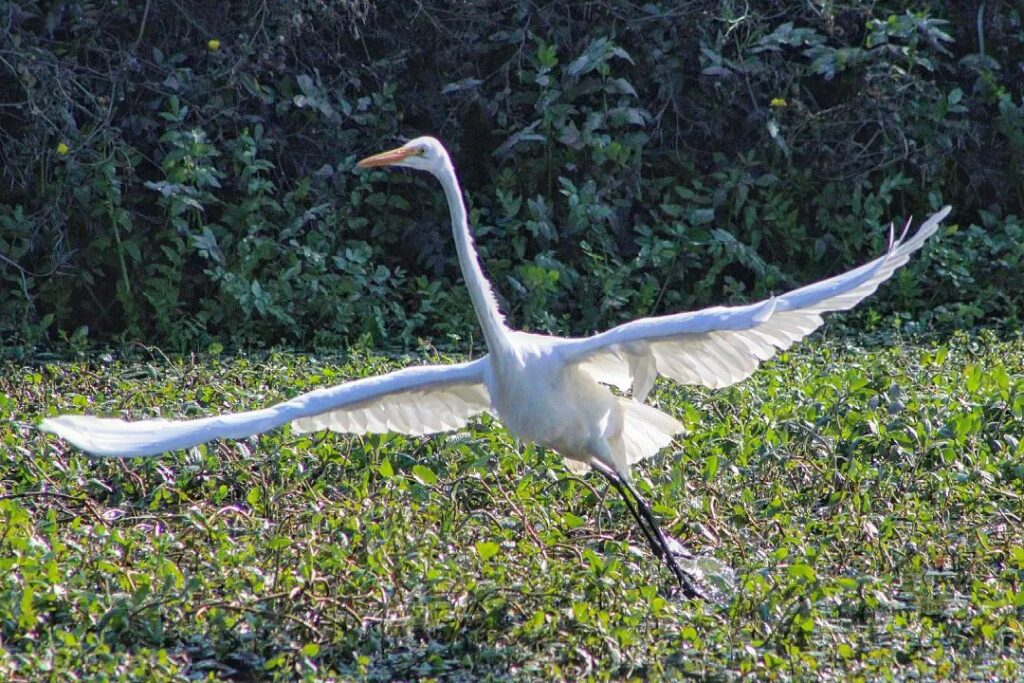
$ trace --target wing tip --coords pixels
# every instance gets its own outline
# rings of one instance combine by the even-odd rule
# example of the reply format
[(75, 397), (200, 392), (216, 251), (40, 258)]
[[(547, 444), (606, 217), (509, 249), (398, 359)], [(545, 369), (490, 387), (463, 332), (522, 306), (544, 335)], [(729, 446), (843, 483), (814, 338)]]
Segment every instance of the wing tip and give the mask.
[(60, 415), (58, 416), (45, 418), (35, 425), (39, 431), (52, 434), (91, 455), (96, 455), (96, 446), (83, 431), (81, 422), (98, 419), (88, 415)]
[(80, 430), (81, 422), (98, 419), (88, 415), (74, 415), (66, 414), (57, 416), (45, 418), (35, 425), (36, 429), (43, 432), (54, 434), (63, 438), (67, 438), (67, 434)]
[(910, 239), (905, 239), (914, 218), (909, 218), (904, 227), (899, 238), (894, 240), (894, 226), (890, 222), (890, 232), (889, 247), (883, 258), (887, 260), (895, 254), (909, 254), (919, 249), (927, 239), (936, 233), (942, 220), (948, 216), (952, 209), (952, 205), (944, 205), (943, 207), (929, 216), (917, 231)]
[(114, 458), (149, 457), (172, 449), (162, 447), (158, 449), (142, 446), (137, 443), (120, 443), (117, 439), (111, 440), (111, 429), (115, 433), (120, 432), (124, 426), (167, 421), (160, 418), (137, 422), (128, 422), (119, 418), (106, 418), (85, 414), (66, 414), (45, 418), (35, 425), (38, 430), (55, 435), (92, 458)]
[(912, 241), (917, 243), (916, 247), (921, 245), (929, 238), (937, 232), (942, 221), (950, 214), (952, 209), (951, 205), (945, 205), (938, 211), (934, 213), (926, 219)]
[[(899, 239), (897, 240), (897, 244), (902, 244), (907, 235), (910, 228), (913, 223), (913, 215), (908, 217), (908, 218), (901, 232)], [(892, 226), (892, 222), (890, 225)]]
[(952, 209), (952, 205), (946, 205), (929, 216), (918, 231), (918, 234), (925, 233), (929, 236), (935, 233), (939, 225), (950, 213)]

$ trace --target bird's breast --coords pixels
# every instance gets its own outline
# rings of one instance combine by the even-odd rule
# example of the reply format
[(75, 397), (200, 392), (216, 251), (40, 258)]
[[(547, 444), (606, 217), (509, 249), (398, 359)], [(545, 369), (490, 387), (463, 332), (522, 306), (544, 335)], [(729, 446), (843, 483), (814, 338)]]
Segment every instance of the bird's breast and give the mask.
[(613, 430), (621, 420), (619, 406), (610, 392), (573, 366), (565, 366), (548, 358), (527, 356), (511, 367), (496, 368), (492, 380), (491, 395), (493, 407), (500, 420), (514, 436), (555, 450), (567, 457), (585, 461), (592, 455), (590, 446), (610, 425)]

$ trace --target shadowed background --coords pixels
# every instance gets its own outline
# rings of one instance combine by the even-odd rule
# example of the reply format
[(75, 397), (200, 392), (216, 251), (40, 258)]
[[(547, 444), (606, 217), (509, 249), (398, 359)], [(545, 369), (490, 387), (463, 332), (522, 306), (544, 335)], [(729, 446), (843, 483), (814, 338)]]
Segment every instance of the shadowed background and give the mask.
[(60, 339), (144, 338), (172, 350), (261, 345), (335, 346), (368, 334), (376, 345), (405, 346), (424, 336), (458, 345), (475, 329), (458, 279), (441, 193), (423, 179), (400, 174), (374, 180), (353, 170), (354, 159), (420, 133), (434, 133), (448, 144), (468, 190), (483, 260), (513, 321), (534, 329), (587, 332), (636, 316), (759, 297), (835, 272), (879, 254), (885, 242), (884, 223), (953, 203), (957, 236), (938, 240), (872, 306), (942, 326), (1019, 323), (1021, 306), (1023, 102), (1024, 27), (1014, 3), (893, 2), (791, 3), (472, 2), (148, 2), (22, 2), (0, 15), (0, 334), (12, 345)]

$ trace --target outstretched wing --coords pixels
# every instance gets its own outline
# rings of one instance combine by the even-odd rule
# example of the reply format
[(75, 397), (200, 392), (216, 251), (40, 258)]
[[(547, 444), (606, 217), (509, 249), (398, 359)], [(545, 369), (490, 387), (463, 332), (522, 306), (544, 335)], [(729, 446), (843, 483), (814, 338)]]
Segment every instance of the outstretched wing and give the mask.
[(588, 338), (568, 340), (557, 348), (566, 363), (576, 363), (597, 380), (627, 390), (631, 387), (634, 397), (642, 401), (650, 391), (658, 374), (686, 383), (716, 388), (727, 386), (746, 378), (765, 360), (809, 334), (822, 324), (822, 313), (851, 308), (872, 293), (916, 252), (938, 228), (940, 221), (948, 215), (951, 207), (947, 206), (930, 217), (912, 237), (904, 241), (906, 228), (898, 241), (891, 238), (887, 253), (871, 262), (842, 274), (751, 305), (732, 307), (715, 307), (693, 312), (643, 319), (624, 324)]
[(238, 439), (265, 432), (292, 420), (294, 430), (301, 432), (325, 429), (351, 433), (390, 432), (419, 435), (454, 429), (490, 407), (490, 397), (483, 379), (487, 361), (485, 357), (475, 361), (450, 365), (434, 365), (410, 367), (381, 376), (357, 380), (338, 386), (316, 390), (264, 409), (190, 420), (153, 419), (132, 422), (84, 415), (65, 415), (43, 420), (38, 428), (58, 435), (88, 453), (99, 456), (129, 457), (153, 455), (171, 450), (188, 448), (216, 438)]

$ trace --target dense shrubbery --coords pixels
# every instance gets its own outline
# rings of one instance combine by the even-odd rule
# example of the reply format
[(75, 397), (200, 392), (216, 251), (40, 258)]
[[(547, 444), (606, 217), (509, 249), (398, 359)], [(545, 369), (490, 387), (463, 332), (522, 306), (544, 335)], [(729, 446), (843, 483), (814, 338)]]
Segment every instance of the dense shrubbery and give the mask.
[(957, 228), (904, 271), (878, 308), (950, 324), (1019, 323), (1024, 299), (1024, 194), (1024, 25), (1016, 3), (995, 1), (973, 8), (949, 1), (828, 3), (716, 2), (473, 3), (453, 9), (439, 0), (359, 2), (183, 3), (149, 0), (144, 3), (18, 3), (0, 12), (0, 156), (0, 336), (31, 342), (71, 334), (146, 339), (180, 350), (213, 343), (326, 345), (369, 333), (377, 343), (464, 336), (474, 329), (454, 262), (441, 194), (428, 178), (355, 173), (353, 161), (409, 135), (434, 132), (450, 146), (467, 188), (485, 265), (515, 323), (582, 332), (628, 317), (758, 296), (839, 270), (880, 252), (886, 237), (882, 223), (952, 203)]

